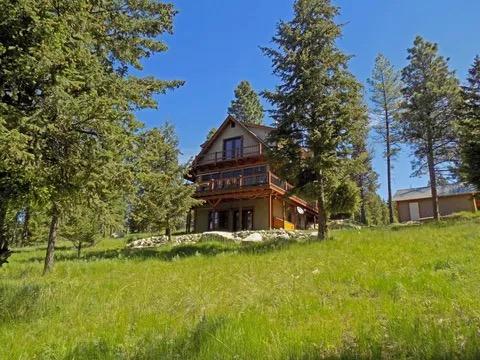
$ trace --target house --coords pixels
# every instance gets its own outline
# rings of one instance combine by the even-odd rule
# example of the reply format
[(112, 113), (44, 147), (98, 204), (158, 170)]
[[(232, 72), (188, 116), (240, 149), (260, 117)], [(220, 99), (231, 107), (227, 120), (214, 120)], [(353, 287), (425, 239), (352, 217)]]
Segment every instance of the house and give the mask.
[(228, 231), (253, 230), (264, 230), (276, 228), (293, 229), (303, 229), (314, 226), (317, 214), (316, 205), (289, 193), (292, 186), (277, 176), (265, 157), (266, 139), (273, 128), (268, 126), (244, 124), (229, 115), (212, 137), (202, 145), (201, 151), (194, 159), (188, 178), (198, 186), (194, 197), (204, 200), (204, 204), (193, 209), (193, 226), (195, 232), (200, 232), (217, 230)]
[[(420, 187), (422, 188), (403, 189), (397, 191), (392, 200), (396, 203), (398, 213), (398, 217), (400, 222), (412, 221), (433, 218), (432, 199), (431, 191), (430, 187)], [(462, 183), (450, 184), (439, 186), (437, 188), (440, 215), (444, 216), (452, 214), (456, 212), (465, 211), (475, 211), (480, 208), (480, 201), (478, 197), (478, 191), (474, 186)]]

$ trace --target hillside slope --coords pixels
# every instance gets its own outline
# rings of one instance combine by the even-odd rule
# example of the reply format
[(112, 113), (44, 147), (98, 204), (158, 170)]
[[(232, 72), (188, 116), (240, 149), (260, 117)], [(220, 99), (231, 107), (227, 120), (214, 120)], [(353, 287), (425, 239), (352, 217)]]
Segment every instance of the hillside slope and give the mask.
[(40, 276), (43, 249), (26, 248), (14, 254), (9, 265), (0, 270), (0, 359), (308, 359), (328, 357), (399, 358), (478, 358), (480, 354), (480, 218), (473, 218), (415, 227), (336, 231), (332, 240), (320, 243), (269, 246), (247, 249), (225, 244), (201, 244), (178, 249), (146, 250), (139, 252), (126, 252), (122, 250), (124, 244), (117, 240), (105, 241), (78, 260), (68, 246), (60, 250), (54, 273), (45, 277)]

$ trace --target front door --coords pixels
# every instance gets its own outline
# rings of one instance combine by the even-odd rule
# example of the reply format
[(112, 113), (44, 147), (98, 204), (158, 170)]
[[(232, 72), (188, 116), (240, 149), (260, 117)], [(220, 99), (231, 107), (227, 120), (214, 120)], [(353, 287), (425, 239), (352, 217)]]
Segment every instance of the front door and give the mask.
[(410, 220), (412, 221), (416, 221), (420, 219), (419, 206), (418, 202), (411, 202), (410, 204), (409, 202)]
[(245, 209), (243, 210), (242, 211), (242, 230), (253, 230), (253, 209)]

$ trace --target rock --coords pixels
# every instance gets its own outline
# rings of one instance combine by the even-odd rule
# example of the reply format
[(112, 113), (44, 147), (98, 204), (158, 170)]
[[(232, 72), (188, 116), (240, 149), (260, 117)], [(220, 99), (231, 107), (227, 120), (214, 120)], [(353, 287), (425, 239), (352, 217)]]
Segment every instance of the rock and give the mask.
[(200, 239), (202, 234), (183, 234), (185, 235), (181, 235), (172, 237), (172, 241), (177, 244), (189, 244), (198, 242)]
[(263, 237), (261, 233), (255, 232), (256, 233), (252, 233), (246, 237), (241, 240), (243, 244), (244, 243), (256, 243), (261, 242), (263, 241)]
[(139, 248), (154, 247), (166, 244), (168, 243), (168, 237), (164, 236), (159, 236), (157, 237), (153, 237), (142, 239), (136, 240), (128, 244), (127, 247), (132, 248)]
[(216, 231), (212, 231), (210, 232), (206, 232), (202, 233), (199, 239), (199, 241), (226, 241), (228, 242), (237, 240), (233, 233), (229, 232)]

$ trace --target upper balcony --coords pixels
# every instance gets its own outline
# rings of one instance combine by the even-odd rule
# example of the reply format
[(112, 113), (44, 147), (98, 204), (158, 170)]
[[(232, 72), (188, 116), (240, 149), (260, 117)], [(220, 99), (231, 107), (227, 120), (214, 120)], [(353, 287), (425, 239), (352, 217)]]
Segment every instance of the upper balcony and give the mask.
[[(248, 192), (256, 190), (263, 190), (270, 189), (281, 195), (286, 195), (293, 189), (292, 185), (278, 177), (269, 171), (262, 171), (265, 167), (265, 165), (249, 169), (256, 169), (253, 174), (243, 175), (241, 170), (228, 171), (220, 175), (220, 173), (209, 175), (216, 175), (208, 180), (201, 181), (197, 183), (196, 198), (208, 198), (222, 196), (238, 195), (239, 193)], [(316, 210), (316, 204), (313, 202), (306, 201), (294, 195), (287, 195), (291, 198), (304, 205)]]
[(193, 165), (195, 167), (207, 165), (215, 165), (232, 163), (245, 161), (247, 160), (258, 159), (264, 155), (264, 150), (263, 145), (260, 143), (255, 145), (250, 146), (238, 147), (215, 152), (211, 152), (207, 154), (199, 156), (194, 160)]
[[(202, 196), (211, 195), (215, 193), (235, 192), (235, 191), (257, 187), (273, 187), (285, 193), (293, 189), (292, 185), (282, 180), (270, 172), (260, 173), (244, 176), (235, 173), (239, 173), (242, 171), (229, 171), (227, 176), (219, 178), (215, 178), (197, 183), (197, 196)], [(261, 166), (256, 169), (262, 168)]]

